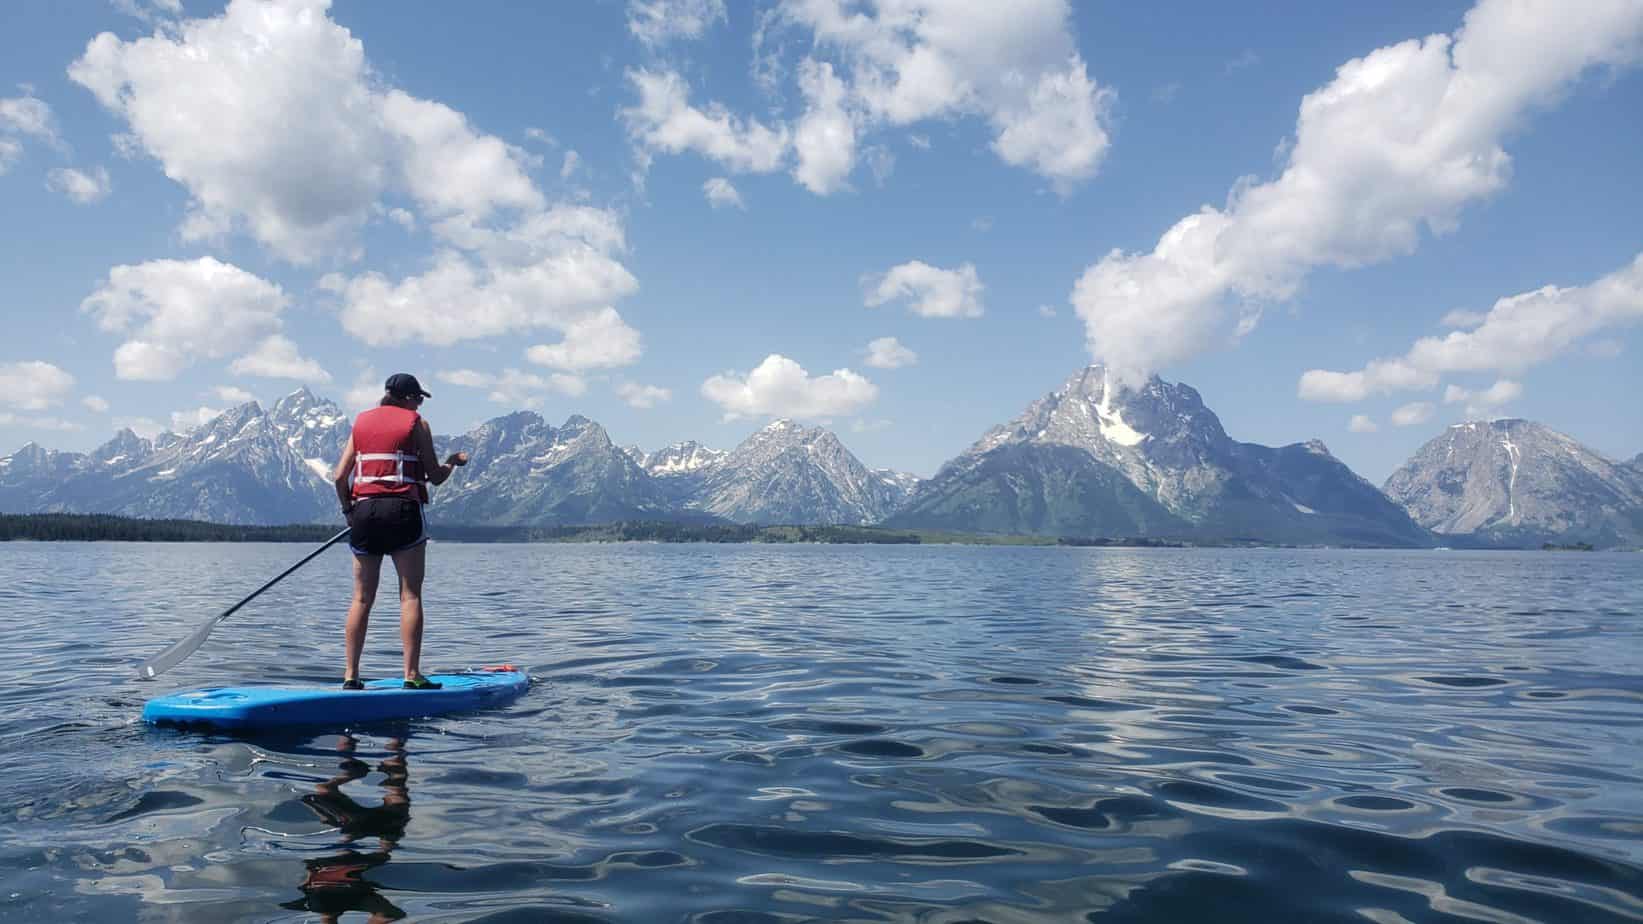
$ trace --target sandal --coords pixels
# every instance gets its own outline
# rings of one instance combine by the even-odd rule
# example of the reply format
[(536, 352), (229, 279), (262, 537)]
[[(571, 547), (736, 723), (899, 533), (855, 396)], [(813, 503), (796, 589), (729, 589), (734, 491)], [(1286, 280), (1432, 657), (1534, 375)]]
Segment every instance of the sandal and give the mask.
[(419, 676), (413, 679), (408, 679), (404, 681), (403, 686), (405, 689), (416, 690), (437, 690), (442, 688), (442, 683), (432, 681), (424, 676)]
[(359, 678), (345, 679), (342, 683), (342, 689), (352, 691), (359, 691), (365, 689), (364, 683)]

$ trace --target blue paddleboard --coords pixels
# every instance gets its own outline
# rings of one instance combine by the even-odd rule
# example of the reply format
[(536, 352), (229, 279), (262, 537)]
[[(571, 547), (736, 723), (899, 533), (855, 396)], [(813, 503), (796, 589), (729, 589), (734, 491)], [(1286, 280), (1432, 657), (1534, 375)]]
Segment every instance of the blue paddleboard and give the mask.
[(176, 693), (149, 700), (142, 711), (143, 721), (155, 724), (201, 725), (224, 729), (257, 729), (305, 725), (343, 725), (412, 718), (483, 709), (510, 701), (528, 689), (529, 679), (527, 672), (509, 667), (452, 674), (432, 674), (428, 678), (444, 685), (440, 690), (406, 690), (400, 678), (369, 681), (363, 691), (346, 691), (337, 686), (319, 687), (263, 686), (210, 688)]

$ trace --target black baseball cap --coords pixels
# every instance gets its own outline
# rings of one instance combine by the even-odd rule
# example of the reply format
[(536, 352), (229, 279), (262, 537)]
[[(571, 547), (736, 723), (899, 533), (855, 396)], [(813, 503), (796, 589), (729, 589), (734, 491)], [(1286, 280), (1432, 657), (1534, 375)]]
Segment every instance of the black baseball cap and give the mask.
[(419, 395), (430, 398), (432, 394), (423, 390), (419, 382), (414, 376), (407, 373), (397, 373), (390, 376), (386, 381), (384, 386), (386, 391), (396, 395), (408, 397)]

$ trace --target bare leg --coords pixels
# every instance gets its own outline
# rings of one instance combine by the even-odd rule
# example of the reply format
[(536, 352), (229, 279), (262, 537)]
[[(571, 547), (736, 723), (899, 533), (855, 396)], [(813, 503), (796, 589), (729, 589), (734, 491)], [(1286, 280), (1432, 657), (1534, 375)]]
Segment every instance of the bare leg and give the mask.
[(421, 678), (420, 656), (424, 617), (421, 593), (425, 569), (426, 542), (412, 548), (393, 554), (394, 565), (399, 577), (401, 618), (400, 623), (404, 656), (404, 678), (408, 680)]
[(346, 662), (344, 680), (358, 679), (359, 665), (367, 630), (369, 615), (378, 586), (382, 559), (381, 555), (355, 555), (354, 560), (354, 594), (348, 613), (345, 631)]

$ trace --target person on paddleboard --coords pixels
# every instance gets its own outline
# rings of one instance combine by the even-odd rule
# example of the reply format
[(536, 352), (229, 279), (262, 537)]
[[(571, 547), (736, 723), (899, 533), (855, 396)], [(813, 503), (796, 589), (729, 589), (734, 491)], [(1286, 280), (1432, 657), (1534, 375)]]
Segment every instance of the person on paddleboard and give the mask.
[(426, 536), (423, 508), (429, 501), (428, 484), (439, 485), (468, 460), (467, 453), (454, 452), (442, 463), (437, 460), (430, 424), (416, 411), (429, 394), (411, 374), (398, 373), (388, 377), (380, 405), (359, 415), (332, 477), (351, 531), (349, 542), (354, 556), (354, 590), (345, 628), (346, 661), (343, 689), (363, 690), (358, 670), (370, 613), (378, 586), (383, 555), (391, 556), (399, 579), (405, 689), (436, 690), (442, 685), (427, 679), (419, 668), (424, 616), (421, 594), (425, 568)]

